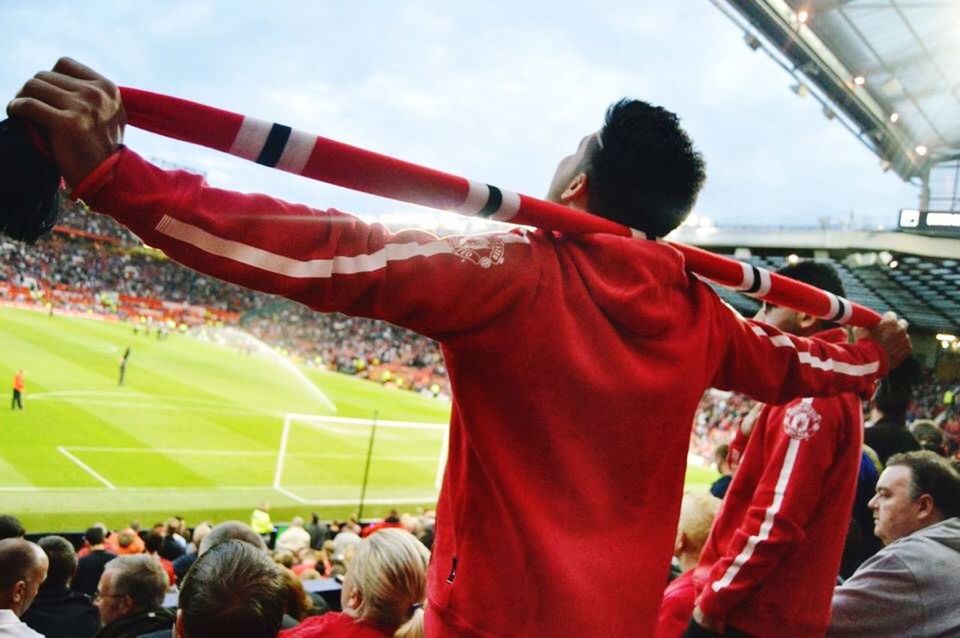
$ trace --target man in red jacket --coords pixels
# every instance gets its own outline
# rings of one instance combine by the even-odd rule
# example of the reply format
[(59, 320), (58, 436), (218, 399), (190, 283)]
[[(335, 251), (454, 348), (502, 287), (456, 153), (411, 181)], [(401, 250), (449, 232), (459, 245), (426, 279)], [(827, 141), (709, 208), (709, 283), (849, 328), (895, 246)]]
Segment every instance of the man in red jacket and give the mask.
[[(860, 397), (853, 392), (830, 398), (799, 398), (784, 404), (764, 406), (752, 430), (742, 458), (694, 574), (697, 596), (689, 636), (704, 635), (703, 628), (728, 636), (823, 636), (829, 621), (831, 598), (851, 517), (863, 439), (863, 424)], [(757, 317), (787, 333), (843, 344), (847, 339), (846, 333), (832, 324), (800, 312), (765, 304)], [(826, 264), (809, 261), (783, 267), (779, 273), (842, 296), (844, 288), (835, 270)]]
[[(36, 123), (48, 135), (56, 162), (77, 197), (128, 226), (148, 244), (196, 270), (252, 288), (286, 296), (312, 308), (386, 320), (440, 341), (454, 393), (447, 464), (437, 510), (437, 526), (429, 577), (426, 629), (428, 636), (651, 635), (675, 538), (691, 424), (699, 400), (707, 385), (739, 390), (766, 401), (867, 389), (910, 349), (905, 330), (891, 317), (860, 343), (837, 345), (791, 337), (738, 316), (705, 284), (685, 270), (683, 256), (668, 244), (603, 234), (570, 235), (530, 229), (446, 239), (415, 229), (395, 234), (335, 210), (314, 210), (261, 195), (247, 195), (211, 188), (198, 175), (158, 169), (121, 145), (123, 111), (117, 86), (74, 60), (62, 59), (52, 72), (38, 73), (8, 106), (8, 113)], [(602, 130), (584, 136), (574, 154), (561, 161), (547, 196), (552, 201), (592, 212), (661, 237), (686, 218), (704, 178), (703, 162), (672, 112), (628, 99), (610, 107)], [(576, 511), (601, 530), (589, 583), (571, 557), (582, 552), (583, 538), (557, 511)], [(514, 566), (508, 588), (488, 559), (495, 548), (500, 564)], [(266, 162), (283, 159), (287, 146), (265, 154), (268, 138), (258, 138)], [(504, 520), (522, 521), (514, 527), (477, 522)]]

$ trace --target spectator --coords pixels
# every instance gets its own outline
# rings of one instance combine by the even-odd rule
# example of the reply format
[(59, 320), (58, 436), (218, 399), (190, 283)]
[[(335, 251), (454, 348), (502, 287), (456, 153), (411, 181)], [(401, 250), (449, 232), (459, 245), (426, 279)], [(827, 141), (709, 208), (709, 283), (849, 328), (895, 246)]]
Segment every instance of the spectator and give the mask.
[(917, 441), (922, 449), (928, 450), (942, 456), (945, 456), (945, 440), (943, 431), (932, 421), (927, 419), (919, 419), (911, 423), (909, 427), (910, 432)]
[(118, 555), (126, 555), (143, 553), (145, 549), (145, 545), (143, 539), (131, 528), (127, 528), (117, 534), (117, 551)]
[(396, 509), (389, 512), (386, 518), (381, 521), (371, 524), (362, 530), (361, 537), (366, 537), (382, 529), (393, 528), (403, 528), (400, 517)]
[(885, 542), (885, 547), (861, 565), (857, 571), (834, 592), (829, 636), (960, 636), (960, 613), (957, 596), (960, 591), (960, 474), (944, 459), (929, 450), (898, 454), (891, 457), (878, 482), (876, 495), (871, 503), (876, 518), (875, 533)]
[(919, 450), (921, 446), (906, 427), (906, 412), (911, 400), (913, 386), (916, 381), (912, 376), (917, 365), (904, 364), (899, 370), (894, 371), (886, 378), (881, 381), (872, 402), (871, 413), (872, 424), (865, 429), (864, 440), (877, 454), (882, 464), (886, 465), (888, 457), (897, 453)]
[(656, 633), (657, 638), (675, 638), (682, 635), (688, 624), (693, 612), (696, 594), (693, 578), (693, 570), (696, 566), (721, 503), (720, 499), (712, 495), (687, 492), (683, 497), (674, 552), (674, 556), (678, 559), (679, 574), (666, 588), (660, 610)]
[(333, 612), (305, 619), (298, 627), (281, 632), (281, 638), (420, 638), (423, 634), (423, 606), (426, 601), (426, 569), (430, 553), (417, 539), (403, 529), (384, 529), (360, 541), (345, 579), (341, 596), (343, 613)]
[[(690, 633), (705, 629), (769, 637), (781, 631), (786, 621), (796, 635), (821, 635), (829, 624), (830, 602), (851, 520), (863, 443), (862, 398), (855, 393), (826, 398), (800, 398), (781, 405), (766, 405), (756, 420), (742, 457), (693, 577), (697, 593)], [(764, 303), (756, 318), (788, 334), (813, 338), (830, 343), (846, 343), (847, 333), (834, 324), (805, 313)], [(779, 274), (840, 296), (844, 295), (843, 285), (833, 266), (808, 260), (780, 268)]]
[(311, 538), (310, 534), (304, 527), (304, 523), (301, 517), (297, 516), (292, 519), (290, 526), (277, 538), (275, 549), (282, 551), (287, 551), (294, 555), (299, 555), (303, 550), (311, 548)]
[(24, 538), (26, 531), (18, 518), (12, 515), (0, 515), (0, 540), (11, 538)]
[(319, 595), (315, 598), (306, 592), (300, 579), (293, 571), (281, 566), (281, 572), (283, 576), (287, 591), (284, 613), (283, 626), (285, 628), (296, 626), (301, 621), (310, 616), (323, 614), (331, 610)]
[(152, 632), (171, 629), (174, 621), (174, 612), (161, 606), (168, 586), (167, 576), (160, 564), (151, 556), (141, 554), (118, 557), (107, 563), (100, 579), (95, 601), (99, 611), (102, 627), (94, 638), (133, 638)]
[(174, 516), (165, 521), (162, 543), (157, 553), (162, 558), (171, 562), (183, 555), (186, 551), (187, 543), (183, 536), (180, 533), (180, 520)]
[(116, 558), (116, 554), (109, 552), (105, 549), (105, 537), (104, 530), (101, 526), (95, 525), (87, 529), (84, 536), (85, 542), (85, 547), (88, 551), (87, 555), (79, 558), (77, 570), (71, 585), (74, 591), (92, 597), (96, 593), (98, 584), (106, 564)]
[(721, 475), (710, 487), (710, 493), (715, 497), (719, 499), (723, 499), (725, 495), (733, 476), (733, 471), (727, 458), (729, 450), (729, 444), (721, 444), (715, 448), (714, 460), (717, 470)]
[(265, 543), (269, 545), (271, 536), (274, 531), (274, 526), (271, 520), (269, 512), (269, 504), (265, 501), (252, 511), (251, 517), (250, 528), (262, 537)]
[(48, 638), (89, 638), (95, 634), (100, 626), (98, 611), (88, 596), (70, 590), (70, 584), (78, 565), (77, 554), (72, 544), (61, 536), (47, 536), (39, 540), (39, 546), (47, 556), (49, 565), (46, 579), (41, 586), (33, 603), (22, 617), (23, 621), (32, 628)]
[(210, 522), (201, 522), (194, 530), (186, 552), (180, 557), (173, 561), (173, 566), (177, 582), (181, 582), (189, 569), (199, 556), (199, 546), (213, 528)]
[(311, 512), (311, 523), (305, 527), (310, 536), (310, 548), (316, 550), (321, 549), (327, 533), (327, 527), (320, 523), (318, 515), (314, 512)]
[(267, 552), (267, 548), (261, 536), (253, 531), (251, 527), (239, 521), (227, 521), (217, 525), (210, 531), (199, 545), (198, 554), (202, 556), (207, 551), (212, 547), (222, 542), (229, 540), (238, 540), (251, 545), (265, 553)]
[(20, 538), (7, 538), (0, 541), (0, 638), (45, 638), (20, 620), (30, 606), (47, 574), (48, 560), (43, 551), (35, 544)]
[(177, 620), (177, 637), (182, 638), (274, 638), (280, 629), (288, 592), (286, 583), (279, 567), (272, 562), (265, 552), (248, 543), (236, 540), (226, 540), (212, 546), (200, 556), (188, 574), (180, 593)]
[(147, 537), (145, 541), (145, 553), (156, 561), (162, 568), (166, 574), (168, 582), (171, 587), (176, 584), (176, 577), (172, 562), (162, 557), (159, 552), (163, 545), (165, 537), (157, 532), (151, 532)]

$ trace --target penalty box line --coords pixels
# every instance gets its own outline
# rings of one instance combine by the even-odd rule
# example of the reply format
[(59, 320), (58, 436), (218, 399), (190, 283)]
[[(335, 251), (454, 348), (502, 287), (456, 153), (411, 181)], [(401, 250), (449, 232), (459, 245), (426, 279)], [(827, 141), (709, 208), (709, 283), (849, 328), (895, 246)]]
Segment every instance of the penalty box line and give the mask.
[(110, 490), (116, 490), (116, 486), (94, 470), (88, 465), (72, 454), (63, 446), (58, 446), (57, 450), (75, 464), (95, 479), (105, 485)]

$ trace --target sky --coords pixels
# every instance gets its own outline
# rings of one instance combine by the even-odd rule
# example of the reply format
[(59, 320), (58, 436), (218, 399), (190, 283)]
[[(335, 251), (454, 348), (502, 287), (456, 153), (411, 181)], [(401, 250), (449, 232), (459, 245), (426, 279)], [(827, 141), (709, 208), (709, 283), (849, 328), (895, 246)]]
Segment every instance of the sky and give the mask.
[[(283, 124), (511, 190), (542, 198), (559, 159), (573, 152), (583, 135), (600, 127), (606, 106), (624, 95), (645, 100), (675, 111), (707, 162), (708, 181), (693, 212), (726, 226), (814, 226), (824, 219), (858, 228), (895, 227), (898, 210), (917, 206), (918, 188), (879, 168), (879, 160), (836, 120), (827, 120), (813, 97), (800, 98), (788, 89), (793, 79), (768, 56), (745, 46), (742, 31), (709, 0), (595, 0), (591, 3), (555, 1), (330, 0), (265, 2), (89, 0), (83, 3), (47, 0), (0, 0), (0, 95), (9, 101), (29, 77), (67, 54), (122, 85), (173, 95)], [(280, 173), (208, 150), (128, 128), (126, 144), (150, 159), (203, 172), (213, 185), (248, 192), (260, 192), (319, 208), (332, 207), (366, 216), (403, 214), (413, 207)]]

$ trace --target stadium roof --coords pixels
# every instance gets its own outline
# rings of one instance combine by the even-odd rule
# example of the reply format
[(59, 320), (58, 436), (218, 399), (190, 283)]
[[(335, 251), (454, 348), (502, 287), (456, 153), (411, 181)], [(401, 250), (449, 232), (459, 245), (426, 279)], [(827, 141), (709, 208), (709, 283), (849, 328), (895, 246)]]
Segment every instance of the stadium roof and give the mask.
[[(822, 104), (825, 117), (837, 117), (880, 157), (883, 169), (893, 168), (903, 179), (927, 184), (931, 167), (960, 166), (960, 2), (953, 0), (726, 0), (740, 15), (727, 14), (744, 28), (746, 43), (756, 50), (762, 46), (798, 81), (793, 90), (799, 95), (813, 94)], [(957, 198), (955, 176), (949, 205), (940, 207), (956, 208)], [(757, 36), (770, 44), (764, 46)]]

